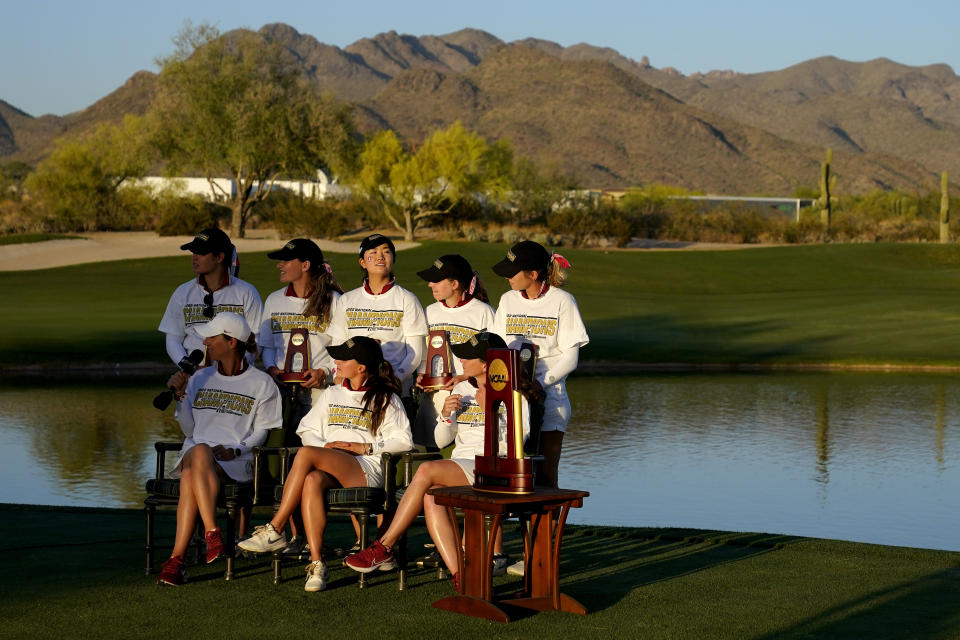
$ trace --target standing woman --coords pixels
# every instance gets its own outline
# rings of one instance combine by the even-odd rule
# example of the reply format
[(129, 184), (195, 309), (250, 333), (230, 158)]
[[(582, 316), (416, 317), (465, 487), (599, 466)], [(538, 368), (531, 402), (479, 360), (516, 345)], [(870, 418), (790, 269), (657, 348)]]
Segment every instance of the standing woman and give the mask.
[(546, 392), (544, 417), (540, 437), (541, 453), (545, 459), (539, 471), (538, 484), (556, 488), (558, 480), (558, 467), (563, 438), (570, 415), (571, 406), (565, 388), (565, 378), (577, 367), (579, 351), (589, 340), (575, 300), (572, 295), (560, 289), (566, 281), (566, 270), (571, 265), (559, 254), (549, 254), (544, 247), (534, 241), (523, 241), (514, 245), (503, 260), (494, 265), (493, 271), (508, 280), (511, 289), (500, 298), (492, 331), (503, 336), (511, 347), (517, 347), (521, 342), (528, 341), (538, 345), (536, 377)]
[[(307, 379), (297, 384), (306, 389), (316, 389), (332, 382), (333, 360), (325, 348), (331, 343), (330, 336), (326, 333), (342, 290), (335, 278), (329, 264), (324, 259), (323, 252), (312, 240), (297, 237), (285, 244), (281, 249), (267, 254), (267, 258), (276, 260), (281, 282), (285, 287), (271, 293), (266, 299), (259, 335), (263, 363), (268, 373), (275, 377), (283, 373), (292, 329), (306, 329), (308, 334), (310, 360), (306, 373)], [(303, 395), (307, 409), (312, 404), (308, 393)], [(291, 423), (299, 424), (302, 414)]]
[[(467, 379), (457, 384), (446, 400), (435, 424), (437, 443), (444, 446), (455, 438), (455, 446), (450, 459), (428, 461), (421, 464), (404, 493), (393, 520), (385, 533), (368, 548), (345, 559), (345, 564), (358, 572), (366, 573), (377, 569), (386, 570), (395, 566), (392, 548), (422, 510), (431, 536), (458, 589), (457, 550), (460, 540), (450, 521), (445, 507), (439, 505), (425, 492), (434, 487), (472, 485), (474, 481), (475, 456), (484, 454), (487, 363), (486, 354), (489, 348), (504, 348), (506, 344), (500, 336), (487, 332), (482, 332), (451, 348), (460, 360)], [(530, 432), (530, 425), (539, 423), (542, 413), (543, 391), (539, 384), (526, 376), (526, 369), (521, 367), (518, 387), (523, 398), (521, 407), (524, 439)], [(501, 575), (506, 569), (507, 557), (501, 553), (502, 537), (496, 536), (493, 575)], [(500, 451), (506, 451), (506, 419), (500, 416)]]
[(177, 287), (169, 301), (158, 330), (166, 334), (166, 350), (172, 361), (177, 364), (186, 355), (194, 350), (204, 348), (205, 342), (199, 329), (213, 319), (219, 313), (227, 311), (242, 315), (249, 327), (259, 327), (262, 308), (260, 295), (252, 285), (238, 278), (239, 266), (236, 251), (228, 236), (220, 228), (212, 227), (199, 232), (192, 241), (181, 246), (181, 250), (192, 251), (192, 266), (195, 278)]
[(393, 272), (396, 255), (392, 240), (380, 234), (373, 234), (362, 241), (359, 251), (359, 264), (364, 275), (362, 286), (346, 293), (341, 297), (329, 329), (332, 344), (339, 344), (351, 337), (360, 336), (370, 337), (379, 343), (385, 360), (389, 362), (401, 384), (403, 397), (409, 394), (415, 372), (423, 356), (427, 327), (423, 310), (416, 296), (396, 283)]
[(390, 363), (384, 360), (380, 346), (371, 338), (359, 336), (327, 349), (335, 361), (342, 384), (324, 389), (317, 403), (302, 421), (298, 430), (305, 446), (298, 451), (285, 482), (280, 506), (270, 522), (256, 529), (251, 537), (238, 544), (242, 549), (253, 552), (273, 551), (285, 547), (286, 541), (283, 532), (286, 522), (298, 505), (301, 509), (306, 536), (310, 546), (311, 562), (307, 569), (306, 591), (321, 591), (326, 587), (326, 569), (321, 555), (326, 519), (325, 490), (337, 487), (373, 487), (383, 485), (380, 458), (383, 452), (398, 453), (409, 450), (412, 446), (409, 422), (397, 392), (399, 388)]
[[(184, 557), (199, 514), (205, 530), (207, 564), (222, 556), (225, 542), (216, 524), (215, 507), (221, 483), (229, 478), (243, 483), (253, 478), (253, 448), (263, 443), (269, 430), (281, 424), (279, 393), (273, 380), (264, 372), (251, 366), (245, 356), (248, 351), (256, 351), (255, 339), (243, 317), (231, 312), (224, 312), (197, 328), (211, 360), (215, 365), (198, 370), (188, 381), (183, 402), (179, 404), (178, 418), (185, 437), (182, 451), (171, 477), (180, 477), (180, 487), (175, 540), (171, 556), (163, 565), (157, 581), (162, 584), (181, 585), (186, 579)], [(168, 382), (169, 386), (179, 387), (187, 376), (179, 371)]]
[[(446, 331), (449, 345), (464, 343), (478, 333), (492, 327), (495, 313), (489, 302), (489, 298), (478, 276), (466, 259), (457, 253), (440, 256), (428, 269), (416, 273), (419, 277), (427, 282), (436, 301), (425, 309), (428, 331), (441, 330)], [(460, 360), (454, 357), (452, 364), (454, 380), (446, 389), (426, 392), (419, 406), (413, 430), (415, 443), (435, 449), (434, 429), (437, 417), (450, 389), (458, 382), (466, 379)], [(417, 381), (419, 386), (420, 380), (433, 365), (429, 362), (421, 362)]]

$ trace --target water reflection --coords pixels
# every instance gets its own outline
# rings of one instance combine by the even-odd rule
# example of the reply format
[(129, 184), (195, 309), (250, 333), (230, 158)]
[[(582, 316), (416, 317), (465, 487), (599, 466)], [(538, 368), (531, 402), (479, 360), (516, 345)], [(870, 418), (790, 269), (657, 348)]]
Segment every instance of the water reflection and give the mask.
[[(765, 374), (650, 375), (612, 378), (577, 378), (568, 384), (575, 413), (567, 435), (560, 469), (562, 485), (592, 491), (583, 508), (570, 513), (573, 522), (644, 526), (672, 526), (791, 534), (960, 550), (960, 541), (953, 536), (960, 512), (960, 471), (956, 459), (959, 414), (951, 414), (958, 393), (951, 377), (889, 374)], [(159, 413), (150, 404), (163, 379), (125, 381), (105, 377), (49, 387), (34, 382), (0, 381), (0, 458), (5, 482), (0, 483), (0, 502), (136, 507), (142, 504), (143, 481), (154, 472), (153, 441), (181, 437), (171, 412)]]
[(151, 407), (151, 399), (162, 382), (138, 380), (131, 382), (113, 378), (93, 378), (53, 388), (38, 388), (5, 381), (0, 391), (0, 441), (3, 445), (2, 463), (5, 482), (0, 485), (0, 501), (45, 504), (64, 504), (90, 506), (137, 506), (142, 504), (144, 482), (154, 469), (153, 441), (164, 439), (180, 439), (182, 435), (170, 412), (163, 414)]
[(620, 379), (576, 379), (569, 385), (575, 417), (565, 441), (560, 484), (589, 489), (594, 493), (583, 510), (572, 513), (573, 521), (628, 525), (677, 526), (793, 534), (959, 550), (960, 542), (953, 534), (960, 510), (960, 475), (955, 458), (958, 416), (949, 414), (956, 392), (949, 376), (874, 374), (715, 374), (707, 375), (654, 375)]

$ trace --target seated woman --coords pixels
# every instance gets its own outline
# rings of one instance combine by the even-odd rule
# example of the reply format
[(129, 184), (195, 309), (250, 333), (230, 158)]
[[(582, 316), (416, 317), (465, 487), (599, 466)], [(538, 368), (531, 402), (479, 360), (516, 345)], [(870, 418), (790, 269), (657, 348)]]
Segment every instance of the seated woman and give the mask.
[[(186, 580), (184, 556), (195, 527), (198, 511), (205, 529), (207, 564), (223, 555), (224, 543), (215, 518), (215, 509), (221, 483), (226, 480), (249, 481), (253, 478), (252, 448), (264, 443), (268, 430), (281, 427), (281, 409), (277, 386), (268, 374), (250, 366), (244, 353), (257, 350), (255, 339), (243, 316), (230, 312), (220, 312), (209, 322), (197, 327), (210, 360), (217, 365), (198, 370), (189, 380), (178, 416), (185, 438), (181, 455), (171, 476), (181, 478), (175, 541), (171, 556), (163, 565), (157, 581), (162, 584), (181, 585)], [(168, 385), (180, 389), (186, 374), (177, 373), (168, 381)]]
[(356, 335), (340, 345), (327, 347), (337, 367), (336, 375), (343, 380), (342, 384), (326, 388), (315, 405), (302, 421), (297, 431), (305, 446), (297, 452), (286, 480), (278, 512), (268, 524), (256, 528), (252, 536), (239, 544), (240, 548), (253, 552), (275, 551), (287, 545), (283, 529), (294, 508), (300, 506), (311, 559), (307, 569), (306, 591), (320, 591), (326, 587), (326, 569), (321, 554), (326, 518), (325, 489), (341, 487), (381, 486), (383, 481), (380, 464), (380, 453), (401, 453), (413, 447), (409, 422), (398, 394), (400, 385), (389, 362), (385, 360), (376, 339)]
[[(345, 558), (345, 564), (360, 573), (394, 568), (392, 547), (423, 509), (429, 532), (457, 587), (457, 547), (460, 543), (446, 513), (445, 507), (436, 505), (433, 498), (425, 493), (432, 487), (473, 485), (475, 456), (483, 454), (485, 429), (486, 353), (489, 348), (506, 348), (504, 340), (495, 334), (482, 331), (463, 343), (451, 345), (454, 355), (461, 359), (464, 374), (470, 378), (457, 384), (445, 401), (436, 426), (436, 439), (439, 446), (446, 446), (456, 435), (456, 443), (451, 459), (429, 461), (420, 465), (411, 483), (404, 493), (393, 520), (386, 532), (368, 548)], [(523, 398), (522, 406), (524, 438), (529, 434), (531, 420), (536, 424), (542, 417), (543, 389), (522, 372), (518, 384)], [(495, 552), (495, 575), (506, 571), (506, 557), (501, 552), (501, 542), (498, 535)], [(505, 450), (505, 419), (500, 422), (501, 450)]]

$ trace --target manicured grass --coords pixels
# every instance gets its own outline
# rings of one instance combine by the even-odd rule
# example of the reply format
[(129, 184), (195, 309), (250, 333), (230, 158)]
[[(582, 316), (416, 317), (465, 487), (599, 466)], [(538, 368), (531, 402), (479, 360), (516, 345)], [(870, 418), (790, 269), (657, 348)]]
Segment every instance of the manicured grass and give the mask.
[(82, 239), (82, 236), (62, 234), (36, 233), (24, 233), (20, 234), (0, 235), (0, 245), (21, 244), (42, 242), (50, 240), (63, 239)]
[[(222, 581), (223, 563), (188, 569), (189, 583), (181, 588), (159, 587), (142, 571), (143, 515), (139, 510), (50, 509), (0, 505), (0, 556), (3, 560), (0, 638), (267, 638), (280, 637), (345, 638), (613, 638), (767, 639), (782, 638), (960, 638), (958, 561), (960, 554), (760, 534), (680, 530), (570, 527), (564, 541), (561, 566), (562, 590), (588, 607), (588, 616), (546, 612), (501, 625), (432, 608), (433, 601), (453, 593), (449, 580), (438, 581), (432, 571), (415, 573), (406, 592), (398, 592), (394, 574), (372, 573), (369, 589), (358, 590), (354, 572), (333, 565), (327, 592), (304, 593), (301, 566), (286, 566), (282, 584), (273, 586), (267, 560), (238, 560), (236, 580)], [(493, 581), (496, 592), (509, 593), (520, 587), (520, 579), (507, 576)], [(337, 524), (327, 538), (332, 545), (349, 544), (351, 531)], [(518, 553), (517, 534), (507, 530), (508, 552)], [(169, 512), (158, 524), (158, 532), (173, 531)], [(422, 527), (415, 527), (415, 546), (422, 542)]]
[[(581, 353), (581, 360), (629, 363), (726, 363), (789, 364), (804, 363), (958, 365), (956, 320), (960, 313), (960, 246), (915, 244), (865, 245), (823, 245), (708, 252), (563, 251), (573, 264), (568, 289), (577, 299), (592, 341)], [(111, 262), (37, 271), (0, 273), (5, 309), (0, 318), (0, 365), (35, 363), (165, 361), (162, 336), (155, 330), (173, 288), (190, 277), (188, 258), (183, 257)], [(506, 245), (431, 242), (399, 254), (396, 270), (399, 282), (419, 295), (424, 305), (433, 302), (426, 285), (414, 275), (443, 253), (460, 252), (469, 258), (487, 285), (494, 305), (507, 286), (489, 268), (504, 255)], [(261, 254), (242, 254), (242, 274), (265, 295), (279, 287), (274, 263)], [(355, 254), (330, 254), (329, 258), (342, 284), (348, 289), (360, 283)]]

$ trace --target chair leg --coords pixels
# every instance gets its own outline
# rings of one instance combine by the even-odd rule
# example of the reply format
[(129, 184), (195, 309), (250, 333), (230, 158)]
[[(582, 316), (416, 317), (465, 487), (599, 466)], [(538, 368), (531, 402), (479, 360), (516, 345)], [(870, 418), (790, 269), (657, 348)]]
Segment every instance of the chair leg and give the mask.
[(235, 547), (236, 529), (236, 519), (242, 507), (238, 503), (230, 501), (226, 503), (226, 521), (223, 533), (224, 543), (224, 549), (226, 557), (226, 562), (225, 581), (233, 580), (234, 574)]
[(394, 554), (398, 567), (398, 591), (406, 590), (407, 566), (408, 559), (407, 554), (407, 537), (405, 532), (400, 537), (394, 547)]
[(150, 575), (153, 569), (154, 551), (154, 516), (155, 506), (152, 504), (145, 504), (144, 510), (145, 514), (145, 575)]
[(282, 554), (282, 550), (278, 551), (274, 551), (272, 559), (273, 579), (273, 584), (278, 585), (281, 580)]
[[(369, 543), (368, 539), (369, 517), (369, 513), (364, 512), (354, 514), (357, 518), (359, 522), (360, 532), (360, 548), (365, 549)], [(359, 588), (364, 589), (366, 586), (367, 573), (360, 573), (359, 582)]]

